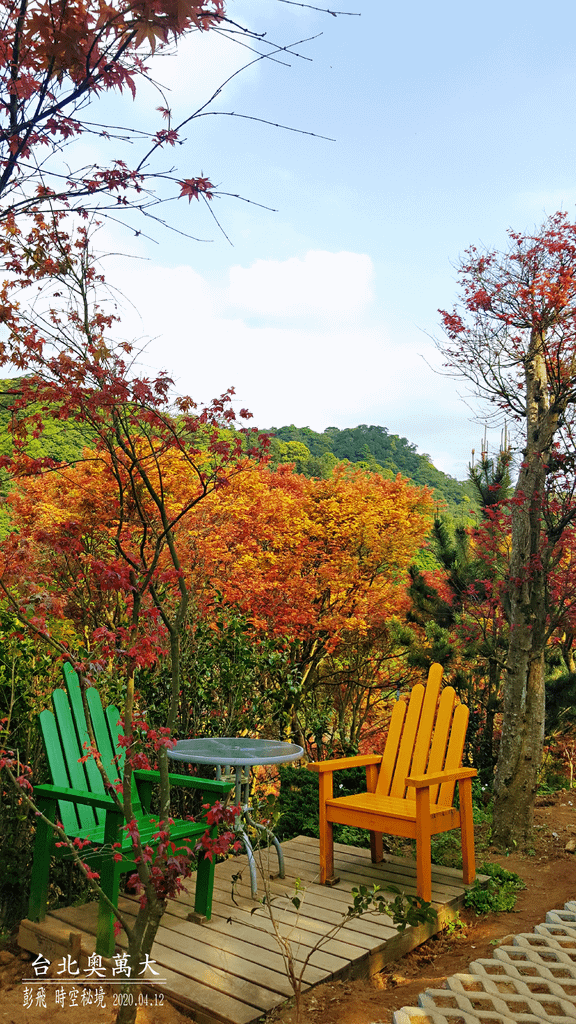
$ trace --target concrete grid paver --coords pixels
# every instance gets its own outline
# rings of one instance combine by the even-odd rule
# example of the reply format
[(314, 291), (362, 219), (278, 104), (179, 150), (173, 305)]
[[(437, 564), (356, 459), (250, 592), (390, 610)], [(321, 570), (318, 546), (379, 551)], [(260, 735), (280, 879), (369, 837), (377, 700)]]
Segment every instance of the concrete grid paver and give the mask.
[(474, 961), (470, 966), (468, 974), (458, 974), (448, 978), (443, 989), (428, 989), (419, 998), (419, 1007), (404, 1007), (393, 1014), (393, 1024), (545, 1024), (576, 1024), (576, 900), (567, 902), (562, 910), (555, 909), (549, 912), (544, 923), (536, 926), (533, 933), (522, 933), (514, 937), (512, 943), (495, 948), (493, 958)]

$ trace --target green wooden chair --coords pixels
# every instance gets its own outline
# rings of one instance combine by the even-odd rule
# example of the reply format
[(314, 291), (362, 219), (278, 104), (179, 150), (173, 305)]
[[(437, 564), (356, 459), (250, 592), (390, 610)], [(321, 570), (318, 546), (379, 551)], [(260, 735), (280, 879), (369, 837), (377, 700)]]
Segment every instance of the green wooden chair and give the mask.
[[(60, 821), (68, 837), (89, 840), (90, 845), (81, 850), (82, 859), (100, 875), (100, 885), (112, 903), (117, 906), (120, 876), (136, 867), (131, 839), (124, 828), (124, 817), (106, 791), (101, 774), (93, 758), (82, 761), (89, 739), (78, 676), (69, 663), (63, 667), (66, 689), (57, 689), (52, 696), (53, 714), (47, 709), (40, 714), (39, 721), (53, 784), (34, 786), (34, 798), (38, 807), (50, 822)], [(124, 751), (117, 741), (122, 732), (119, 722), (120, 714), (116, 707), (103, 708), (98, 690), (89, 687), (86, 694), (98, 751), (109, 779), (113, 782), (122, 775)], [(29, 920), (42, 921), (46, 913), (51, 855), (70, 860), (70, 854), (66, 847), (57, 844), (55, 831), (38, 818), (35, 838), (29, 907)], [(154, 835), (158, 830), (158, 819), (149, 814), (153, 788), (160, 778), (159, 771), (135, 770), (133, 779), (132, 803), (142, 843), (157, 846)], [(201, 918), (210, 919), (211, 915), (215, 862), (199, 855), (196, 883), (195, 912)], [(170, 784), (201, 790), (204, 805), (226, 797), (233, 787), (232, 783), (171, 774)], [(111, 957), (115, 946), (113, 926), (114, 914), (101, 898), (98, 917), (96, 953)], [(206, 823), (176, 819), (170, 829), (171, 840), (183, 847), (192, 846), (206, 832)], [(112, 855), (112, 846), (120, 842), (121, 859), (116, 861)], [(210, 834), (215, 835), (217, 828), (213, 826)]]

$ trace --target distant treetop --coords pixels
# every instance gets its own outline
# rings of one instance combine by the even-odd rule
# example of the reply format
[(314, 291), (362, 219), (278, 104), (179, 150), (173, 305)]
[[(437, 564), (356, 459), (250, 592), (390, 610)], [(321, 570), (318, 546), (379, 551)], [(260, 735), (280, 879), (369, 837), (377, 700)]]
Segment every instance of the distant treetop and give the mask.
[(272, 446), (272, 457), (282, 462), (291, 461), (295, 462), (297, 470), (311, 476), (315, 475), (322, 476), (329, 473), (336, 460), (346, 460), (389, 476), (400, 474), (418, 484), (432, 488), (438, 497), (446, 502), (452, 512), (457, 512), (463, 504), (469, 508), (472, 495), (469, 483), (458, 481), (434, 467), (428, 454), (419, 454), (415, 445), (406, 438), (390, 433), (385, 426), (362, 424), (353, 428), (327, 427), (321, 434), (308, 427), (297, 427), (292, 424), (280, 428), (272, 427), (267, 432), (274, 440)]

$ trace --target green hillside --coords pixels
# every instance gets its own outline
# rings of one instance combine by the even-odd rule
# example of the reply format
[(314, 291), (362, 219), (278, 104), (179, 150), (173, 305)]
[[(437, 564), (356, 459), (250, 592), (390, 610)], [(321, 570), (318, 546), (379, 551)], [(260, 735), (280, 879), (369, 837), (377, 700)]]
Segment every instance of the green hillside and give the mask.
[[(471, 487), (468, 483), (462, 483), (436, 469), (427, 455), (418, 454), (415, 446), (405, 438), (391, 433), (383, 426), (361, 424), (353, 428), (328, 427), (321, 434), (308, 427), (284, 426), (266, 431), (272, 438), (271, 453), (273, 465), (282, 462), (294, 462), (298, 471), (310, 476), (328, 476), (338, 462), (347, 461), (390, 476), (400, 474), (418, 484), (432, 488), (439, 502), (446, 504), (453, 517), (460, 518), (467, 515), (471, 503), (475, 501)], [(81, 457), (82, 448), (91, 441), (89, 433), (73, 420), (47, 420), (41, 437), (31, 439), (27, 449), (32, 457), (46, 457), (64, 462), (73, 461)], [(18, 387), (18, 380), (2, 380), (0, 384), (0, 455), (9, 454), (11, 447), (9, 406), (12, 400), (10, 392)], [(0, 497), (5, 496), (9, 488), (9, 482), (5, 472), (0, 470)], [(6, 524), (0, 521), (0, 535), (6, 531)]]
[[(49, 458), (63, 462), (71, 462), (81, 457), (83, 448), (90, 445), (91, 433), (73, 420), (44, 419), (44, 430), (39, 437), (31, 437), (27, 445), (27, 451), (32, 458)], [(17, 390), (18, 380), (0, 380), (0, 455), (9, 455), (13, 449), (9, 428), (11, 417), (9, 407), (13, 401), (13, 392)], [(35, 413), (40, 412), (40, 406), (32, 406), (30, 412)]]
[[(81, 457), (83, 448), (90, 444), (90, 434), (73, 420), (55, 420), (47, 419), (44, 423), (44, 429), (40, 437), (31, 437), (27, 445), (27, 453), (34, 458), (48, 458), (60, 462), (73, 462)], [(12, 454), (12, 436), (9, 428), (11, 420), (10, 406), (14, 400), (13, 395), (18, 387), (18, 379), (0, 380), (0, 456), (6, 456)], [(10, 531), (10, 516), (4, 501), (10, 489), (10, 480), (5, 469), (0, 469), (0, 540)], [(31, 412), (40, 412), (40, 407), (32, 407)]]
[[(277, 443), (272, 442), (272, 457), (279, 456), (279, 461), (287, 461), (291, 453), (300, 471), (310, 475), (321, 475), (332, 468), (336, 461), (347, 460), (352, 463), (358, 463), (393, 476), (399, 473), (416, 483), (432, 488), (439, 499), (443, 499), (449, 507), (452, 514), (467, 512), (473, 498), (470, 484), (460, 482), (435, 468), (428, 455), (419, 454), (415, 446), (406, 439), (390, 433), (386, 427), (363, 424), (353, 428), (328, 427), (321, 434), (308, 427), (285, 426), (278, 428), (272, 427), (267, 431)], [(304, 449), (296, 447), (303, 444), (309, 453), (309, 458)]]

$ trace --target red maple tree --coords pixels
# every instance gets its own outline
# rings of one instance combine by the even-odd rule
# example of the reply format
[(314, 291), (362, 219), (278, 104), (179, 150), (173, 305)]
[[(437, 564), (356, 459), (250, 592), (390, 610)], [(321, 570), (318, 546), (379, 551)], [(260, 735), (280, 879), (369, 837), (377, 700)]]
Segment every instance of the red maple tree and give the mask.
[[(168, 119), (168, 126), (144, 133), (97, 124), (86, 117), (86, 103), (108, 92), (129, 90), (134, 97), (139, 83), (150, 75), (146, 61), (157, 49), (162, 51), (192, 31), (227, 30), (223, 0), (94, 0), (37, 0), (5, 3), (0, 28), (0, 197), (4, 200), (0, 216), (23, 212), (49, 199), (80, 210), (130, 207), (144, 210), (155, 201), (151, 191), (154, 176), (149, 161), (156, 151), (179, 140), (179, 128), (171, 123), (170, 110), (160, 107), (159, 114)], [(144, 139), (145, 148), (131, 166), (121, 159), (113, 159), (108, 165), (71, 168), (61, 161), (61, 151), (85, 134), (97, 138), (100, 147), (115, 139), (126, 139), (127, 135), (134, 142)], [(211, 195), (212, 185), (203, 175), (183, 182), (183, 187), (194, 187), (197, 195)]]
[[(171, 398), (171, 382), (166, 373), (150, 380), (133, 372), (131, 345), (114, 343), (110, 335), (115, 316), (98, 302), (95, 294), (104, 283), (93, 261), (87, 232), (66, 233), (61, 213), (48, 220), (37, 211), (25, 235), (14, 220), (4, 222), (3, 257), (12, 275), (3, 283), (1, 303), (7, 336), (0, 351), (0, 362), (27, 370), (9, 390), (13, 452), (1, 461), (14, 480), (32, 478), (28, 494), (33, 503), (35, 481), (55, 480), (73, 472), (68, 465), (50, 457), (32, 458), (27, 445), (49, 419), (72, 420), (85, 433), (91, 448), (77, 462), (77, 527), (91, 523), (92, 539), (69, 522), (59, 531), (57, 521), (38, 522), (39, 504), (20, 505), (23, 530), (9, 534), (0, 552), (0, 590), (25, 629), (75, 665), (83, 684), (111, 665), (124, 690), (124, 729), (127, 751), (119, 803), (127, 825), (133, 820), (131, 784), (135, 758), (146, 739), (145, 723), (135, 704), (135, 674), (138, 666), (151, 664), (164, 654), (171, 679), (166, 735), (173, 731), (180, 689), (180, 634), (190, 600), (190, 586), (183, 569), (177, 533), (186, 519), (213, 490), (223, 486), (242, 464), (244, 449), (250, 450), (249, 433), (229, 428), (237, 422), (230, 389), (202, 410), (188, 397)], [(174, 891), (173, 864), (156, 859), (151, 869), (134, 835), (139, 855), (138, 876), (145, 896), (135, 927), (118, 912), (128, 935), (129, 954), (134, 965), (149, 951), (169, 893)], [(80, 630), (64, 638), (50, 623), (68, 611), (75, 598), (78, 622), (78, 583), (69, 573), (76, 567), (87, 590)], [(169, 832), (170, 798), (165, 742), (153, 747), (162, 776), (159, 816)], [(187, 472), (190, 485), (184, 499), (172, 495), (167, 474), (177, 463)], [(108, 482), (106, 503), (94, 501), (90, 484), (103, 474)], [(20, 306), (23, 293), (35, 289), (34, 307)], [(54, 569), (60, 562), (68, 567), (68, 583), (63, 572), (55, 579)], [(113, 607), (121, 605), (122, 615), (110, 614)], [(130, 1019), (129, 1007), (121, 1012), (125, 1021)]]
[[(440, 346), (452, 371), (470, 381), (476, 390), (517, 425), (518, 473), (511, 502), (511, 539), (507, 591), (510, 630), (504, 681), (503, 728), (495, 782), (494, 838), (503, 846), (530, 847), (534, 806), (543, 747), (545, 703), (544, 653), (549, 637), (549, 581), (559, 540), (576, 517), (576, 504), (573, 499), (574, 457), (574, 410), (576, 398), (576, 227), (564, 213), (556, 213), (531, 235), (510, 231), (508, 248), (502, 252), (469, 250), (460, 267), (461, 305), (454, 310), (441, 312), (448, 340)], [(563, 491), (562, 476), (569, 482), (563, 493), (571, 500), (562, 501), (555, 512), (549, 501), (550, 495)]]

